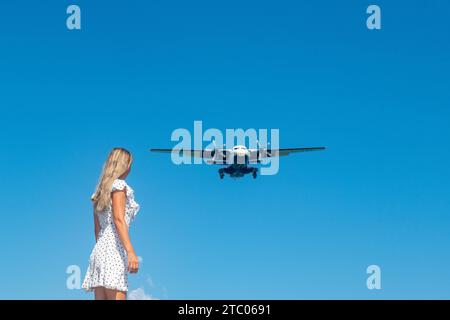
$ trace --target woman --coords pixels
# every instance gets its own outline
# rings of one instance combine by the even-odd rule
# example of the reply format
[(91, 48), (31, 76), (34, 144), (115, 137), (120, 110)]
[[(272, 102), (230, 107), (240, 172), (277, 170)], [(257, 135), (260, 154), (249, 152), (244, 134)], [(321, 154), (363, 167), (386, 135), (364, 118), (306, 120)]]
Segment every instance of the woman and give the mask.
[(134, 201), (134, 190), (124, 181), (131, 170), (132, 158), (130, 152), (122, 148), (114, 148), (110, 153), (108, 158), (104, 165), (96, 190), (92, 197), (94, 212), (94, 219), (96, 243), (90, 257), (88, 269), (82, 287), (87, 291), (95, 291), (95, 300), (125, 300), (128, 289), (127, 273), (137, 273), (139, 266), (139, 261), (130, 240), (129, 231), (129, 225), (136, 215), (140, 206)]

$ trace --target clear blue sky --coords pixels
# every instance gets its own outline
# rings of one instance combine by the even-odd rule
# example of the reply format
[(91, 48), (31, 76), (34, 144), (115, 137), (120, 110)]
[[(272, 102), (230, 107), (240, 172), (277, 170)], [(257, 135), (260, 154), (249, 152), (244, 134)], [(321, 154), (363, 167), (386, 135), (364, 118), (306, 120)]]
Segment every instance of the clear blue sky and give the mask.
[[(138, 254), (144, 258), (139, 274), (130, 278), (130, 289), (144, 288), (145, 292), (161, 299), (204, 299), (414, 298), (450, 298), (450, 168), (450, 48), (449, 1), (427, 1), (136, 1), (116, 2), (76, 0), (82, 11), (82, 31), (68, 31), (65, 24), (67, 1), (2, 1), (0, 5), (0, 124), (2, 177), (0, 187), (2, 214), (0, 234), (2, 252), (0, 298), (85, 299), (93, 297), (79, 290), (66, 290), (66, 266), (79, 264), (83, 277), (94, 241), (90, 197), (107, 154), (113, 146), (125, 146), (133, 152), (136, 162), (128, 179), (142, 208), (130, 232)], [(192, 128), (194, 120), (202, 120), (205, 128), (279, 128), (281, 147), (328, 146), (325, 152), (298, 154), (282, 159), (278, 175), (220, 181), (215, 166), (174, 166), (167, 155), (149, 154), (150, 147), (173, 147), (170, 136), (175, 128)], [(382, 8), (382, 31), (369, 31), (365, 25), (367, 5), (377, 3)], [(366, 266), (377, 263), (382, 268), (382, 291), (371, 291), (366, 288)]]

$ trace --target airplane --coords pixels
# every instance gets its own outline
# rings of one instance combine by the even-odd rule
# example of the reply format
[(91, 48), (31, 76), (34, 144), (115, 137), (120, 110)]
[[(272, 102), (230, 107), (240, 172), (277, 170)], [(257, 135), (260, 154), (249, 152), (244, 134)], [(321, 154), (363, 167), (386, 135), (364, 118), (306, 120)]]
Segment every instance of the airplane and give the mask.
[(263, 158), (269, 158), (273, 157), (286, 156), (292, 153), (324, 150), (326, 147), (311, 147), (295, 148), (271, 149), (270, 145), (266, 148), (259, 147), (255, 149), (250, 149), (242, 145), (236, 145), (229, 149), (224, 148), (204, 149), (160, 149), (154, 148), (149, 150), (152, 152), (163, 153), (177, 153), (203, 159), (210, 164), (217, 164), (228, 165), (227, 167), (219, 169), (218, 172), (221, 180), (227, 174), (233, 178), (240, 178), (247, 174), (252, 174), (253, 178), (257, 177), (258, 168), (251, 166), (251, 164), (259, 164)]

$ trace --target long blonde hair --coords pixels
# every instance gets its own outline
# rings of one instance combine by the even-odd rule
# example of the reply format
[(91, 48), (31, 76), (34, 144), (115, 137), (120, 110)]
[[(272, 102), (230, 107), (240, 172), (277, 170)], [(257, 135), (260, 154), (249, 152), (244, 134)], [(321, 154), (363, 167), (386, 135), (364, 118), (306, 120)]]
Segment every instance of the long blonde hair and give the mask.
[(96, 213), (106, 210), (111, 204), (111, 190), (113, 182), (129, 170), (132, 162), (133, 161), (131, 153), (127, 150), (123, 148), (113, 148), (104, 164), (95, 192), (92, 196), (92, 200), (94, 205), (94, 209)]

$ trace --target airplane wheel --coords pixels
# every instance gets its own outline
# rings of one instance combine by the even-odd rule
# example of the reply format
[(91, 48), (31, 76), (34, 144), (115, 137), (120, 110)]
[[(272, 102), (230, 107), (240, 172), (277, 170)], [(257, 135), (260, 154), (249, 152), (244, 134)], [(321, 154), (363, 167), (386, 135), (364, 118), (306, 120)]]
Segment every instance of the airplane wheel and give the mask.
[(220, 174), (220, 179), (223, 179), (224, 178), (224, 174)]
[(256, 171), (254, 171), (253, 174), (253, 178), (256, 179), (257, 175)]

